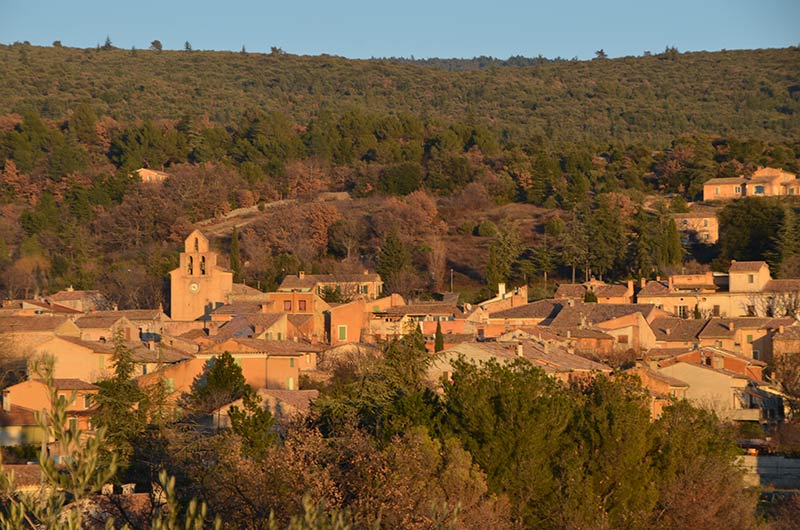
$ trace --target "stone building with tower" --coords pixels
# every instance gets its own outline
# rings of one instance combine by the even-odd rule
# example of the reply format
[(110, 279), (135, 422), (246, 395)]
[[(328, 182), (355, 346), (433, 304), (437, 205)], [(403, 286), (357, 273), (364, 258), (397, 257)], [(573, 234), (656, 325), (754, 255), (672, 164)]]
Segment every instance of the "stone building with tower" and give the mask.
[(180, 255), (180, 266), (170, 272), (170, 318), (179, 321), (191, 321), (209, 315), (212, 310), (228, 301), (228, 296), (233, 290), (233, 273), (217, 265), (217, 253), (210, 249), (208, 240), (199, 230), (195, 230), (186, 238), (184, 251)]

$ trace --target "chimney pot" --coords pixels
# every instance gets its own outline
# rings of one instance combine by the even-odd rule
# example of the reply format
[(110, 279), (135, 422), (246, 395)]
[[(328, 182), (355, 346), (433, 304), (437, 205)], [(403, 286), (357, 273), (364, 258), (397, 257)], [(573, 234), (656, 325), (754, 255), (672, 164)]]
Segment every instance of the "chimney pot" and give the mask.
[(728, 327), (730, 331), (734, 331), (735, 327), (735, 325), (733, 321), (730, 321)]
[(519, 357), (523, 357), (524, 355), (523, 350), (523, 346), (521, 342), (517, 344), (517, 356)]
[(304, 279), (305, 275), (305, 272), (303, 271), (299, 271), (298, 274), (298, 278), (300, 279)]
[(784, 325), (780, 325), (779, 328), (779, 333), (784, 333), (785, 329), (785, 326)]

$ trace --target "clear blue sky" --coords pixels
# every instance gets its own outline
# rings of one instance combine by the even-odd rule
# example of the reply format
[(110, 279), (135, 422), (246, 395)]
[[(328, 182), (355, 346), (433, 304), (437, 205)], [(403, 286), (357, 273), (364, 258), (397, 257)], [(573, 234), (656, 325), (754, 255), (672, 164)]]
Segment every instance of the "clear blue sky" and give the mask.
[(800, 0), (679, 0), (652, 2), (648, 0), (579, 0), (575, 1), (505, 0), (396, 0), (389, 2), (378, 0), (283, 0), (193, 0), (127, 1), (111, 0), (0, 0), (0, 44), (26, 40), (38, 45), (48, 45), (59, 39), (65, 46), (92, 47), (110, 37), (114, 45), (123, 48), (147, 48), (153, 39), (161, 40), (165, 49), (182, 49), (187, 39), (195, 49), (233, 50), (266, 51), (275, 45), (292, 54), (332, 54), (355, 58), (398, 56), (433, 57), (468, 57), (487, 55), (503, 58), (515, 55), (590, 59), (600, 47), (613, 57), (663, 51), (668, 44), (682, 51), (783, 47), (800, 44)]

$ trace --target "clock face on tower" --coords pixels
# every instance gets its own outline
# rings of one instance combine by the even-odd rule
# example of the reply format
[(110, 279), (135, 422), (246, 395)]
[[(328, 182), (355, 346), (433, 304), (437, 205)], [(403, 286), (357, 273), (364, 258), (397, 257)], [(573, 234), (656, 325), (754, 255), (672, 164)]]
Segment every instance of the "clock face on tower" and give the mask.
[(189, 285), (189, 289), (190, 293), (195, 294), (199, 292), (200, 287), (198, 283), (196, 282), (191, 282)]

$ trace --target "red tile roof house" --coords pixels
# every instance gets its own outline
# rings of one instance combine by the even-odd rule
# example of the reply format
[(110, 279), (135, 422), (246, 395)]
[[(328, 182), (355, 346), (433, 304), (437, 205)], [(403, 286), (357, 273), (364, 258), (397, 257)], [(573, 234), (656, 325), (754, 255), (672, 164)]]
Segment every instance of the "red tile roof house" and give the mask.
[(536, 340), (525, 339), (506, 342), (465, 342), (440, 352), (435, 357), (428, 370), (427, 379), (432, 382), (439, 383), (452, 377), (453, 363), (456, 359), (462, 358), (469, 362), (479, 363), (494, 360), (501, 362), (511, 362), (517, 359), (525, 359), (555, 378), (563, 382), (578, 381), (593, 377), (598, 374), (610, 374), (612, 369), (606, 365), (569, 353), (561, 347)]
[[(49, 390), (41, 380), (29, 380), (6, 388), (2, 391), (3, 407), (0, 413), (0, 445), (24, 445), (41, 443), (43, 439), (43, 431), (36, 420), (36, 412), (49, 411), (51, 407)], [(95, 407), (91, 398), (99, 391), (99, 387), (85, 381), (69, 378), (67, 379), (55, 379), (54, 384), (58, 395), (72, 401), (67, 408), (67, 427), (75, 426), (83, 431), (91, 430), (90, 418)]]
[(360, 298), (371, 300), (379, 298), (383, 293), (383, 282), (379, 274), (364, 270), (363, 274), (307, 274), (301, 271), (296, 275), (287, 275), (278, 288), (278, 292), (312, 292), (321, 296), (328, 290), (337, 290), (348, 301)]
[(634, 302), (634, 287), (633, 280), (628, 280), (627, 284), (607, 284), (602, 281), (593, 279), (581, 284), (563, 284), (559, 285), (554, 296), (555, 298), (570, 299), (580, 301), (584, 301), (585, 297), (588, 292), (592, 292), (597, 298), (597, 303), (606, 304), (629, 304)]

